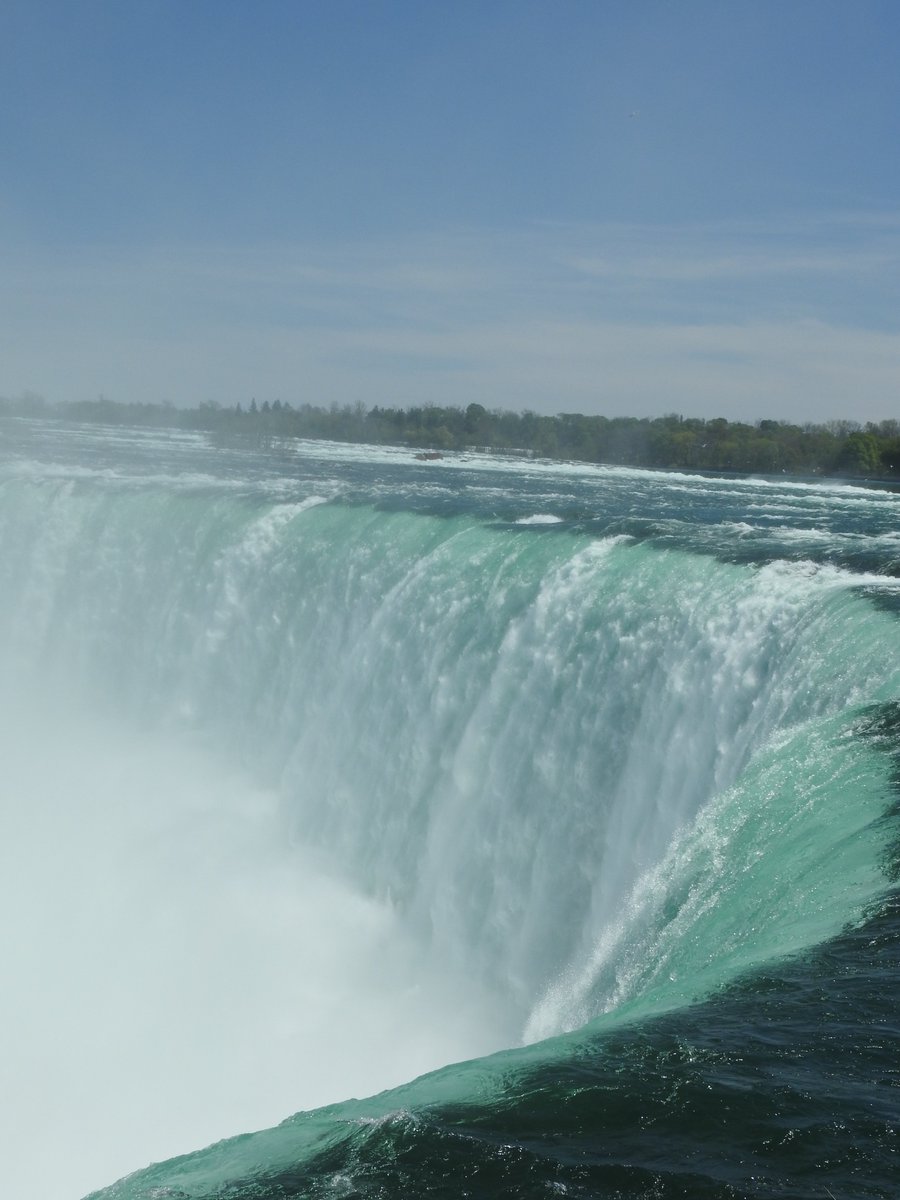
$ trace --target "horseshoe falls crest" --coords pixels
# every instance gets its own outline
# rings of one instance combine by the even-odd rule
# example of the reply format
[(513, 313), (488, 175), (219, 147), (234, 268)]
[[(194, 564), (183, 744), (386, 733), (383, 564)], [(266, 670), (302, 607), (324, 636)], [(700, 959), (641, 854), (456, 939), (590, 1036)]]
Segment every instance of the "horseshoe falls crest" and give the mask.
[(900, 1106), (900, 915), (896, 887), (900, 857), (900, 495), (848, 484), (706, 478), (470, 456), (419, 464), (409, 452), (303, 442), (270, 453), (210, 445), (202, 436), (9, 420), (0, 430), (0, 691), (3, 800), (0, 1044), (3, 1064), (4, 1194), (28, 1200), (246, 1197), (885, 1197), (897, 1195)]

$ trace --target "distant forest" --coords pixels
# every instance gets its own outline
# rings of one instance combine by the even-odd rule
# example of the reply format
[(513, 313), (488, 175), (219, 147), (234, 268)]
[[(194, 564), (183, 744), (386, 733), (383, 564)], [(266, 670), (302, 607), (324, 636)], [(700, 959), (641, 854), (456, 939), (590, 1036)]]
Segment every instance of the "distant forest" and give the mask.
[(17, 400), (0, 400), (0, 414), (51, 417), (64, 420), (139, 426), (164, 426), (205, 431), (220, 442), (250, 441), (254, 445), (275, 447), (291, 438), (304, 438), (406, 446), (434, 458), (445, 451), (479, 449), (526, 456), (628, 466), (719, 472), (845, 476), (870, 479), (900, 479), (900, 422), (894, 419), (862, 425), (851, 420), (799, 425), (775, 419), (749, 423), (668, 415), (656, 418), (590, 416), (574, 413), (551, 415), (490, 409), (474, 402), (464, 408), (427, 405), (405, 408), (366, 407), (362, 404), (322, 407), (306, 404), (295, 407), (277, 400), (226, 407), (206, 402), (195, 408), (179, 408), (166, 404), (127, 404), (101, 399), (53, 405), (34, 395)]

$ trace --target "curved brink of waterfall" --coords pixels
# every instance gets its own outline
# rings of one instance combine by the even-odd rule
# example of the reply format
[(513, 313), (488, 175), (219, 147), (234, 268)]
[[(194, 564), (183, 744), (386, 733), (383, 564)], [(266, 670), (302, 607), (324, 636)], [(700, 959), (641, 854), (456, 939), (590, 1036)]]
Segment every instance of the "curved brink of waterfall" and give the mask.
[[(77, 697), (138, 727), (188, 736), (200, 751), (251, 775), (278, 798), (277, 823), (284, 836), (400, 921), (422, 975), (463, 979), (493, 1012), (502, 1053), (439, 1070), (368, 1101), (349, 1101), (141, 1172), (97, 1196), (224, 1196), (225, 1181), (245, 1180), (248, 1195), (340, 1194), (337, 1175), (366, 1180), (373, 1129), (397, 1148), (441, 1120), (478, 1123), (478, 1114), (516, 1104), (552, 1064), (559, 1077), (576, 1070), (587, 1046), (616, 1045), (617, 1031), (728, 993), (750, 974), (846, 935), (876, 911), (896, 862), (896, 765), (900, 660), (894, 617), (867, 593), (892, 594), (894, 580), (804, 558), (749, 564), (621, 533), (598, 536), (550, 519), (492, 522), (468, 513), (441, 516), (311, 495), (287, 500), (203, 483), (176, 487), (20, 471), (4, 481), (0, 607), (7, 695), (30, 690), (37, 663), (42, 693)], [(323, 1191), (265, 1191), (304, 1165)]]

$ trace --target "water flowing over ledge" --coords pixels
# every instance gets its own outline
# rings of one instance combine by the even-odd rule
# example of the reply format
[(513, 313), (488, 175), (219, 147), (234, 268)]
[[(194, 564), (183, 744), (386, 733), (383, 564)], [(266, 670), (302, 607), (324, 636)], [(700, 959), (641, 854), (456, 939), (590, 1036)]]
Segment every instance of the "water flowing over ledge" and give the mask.
[[(113, 1093), (182, 1098), (166, 1129), (152, 1103), (144, 1115), (146, 1156), (169, 1152), (495, 1049), (505, 1053), (429, 1076), (387, 1098), (286, 1126), (119, 1185), (109, 1195), (219, 1195), (226, 1178), (263, 1177), (341, 1141), (347, 1121), (412, 1121), (438, 1103), (501, 1107), (526, 1068), (567, 1072), (590, 1037), (686, 1006), (867, 919), (888, 886), (893, 785), (888, 716), (900, 686), (890, 528), (899, 503), (878, 493), (724, 484), (622, 472), (598, 484), (530, 469), (434, 476), (422, 465), (316, 461), (302, 478), (184, 445), (152, 470), (101, 444), (88, 468), (19, 456), (0, 482), (0, 659), (18, 842), (8, 852), (6, 898), (23, 912), (13, 961), (43, 984), (39, 1028), (54, 1030), (61, 1062), (84, 1078), (99, 1067), (104, 1038), (125, 1068), (108, 1076)], [(64, 1022), (51, 995), (62, 975), (75, 999)], [(217, 1092), (220, 1100), (217, 1129), (196, 1119)], [(20, 987), (6, 1003), (22, 1021), (31, 993)], [(96, 1116), (112, 1130), (116, 1096)]]

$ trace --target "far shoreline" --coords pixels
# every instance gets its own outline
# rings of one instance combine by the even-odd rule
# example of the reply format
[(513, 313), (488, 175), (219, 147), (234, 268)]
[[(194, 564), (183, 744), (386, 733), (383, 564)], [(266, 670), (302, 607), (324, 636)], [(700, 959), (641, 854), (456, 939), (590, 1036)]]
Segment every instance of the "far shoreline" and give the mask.
[(474, 403), (462, 408), (427, 405), (406, 409), (365, 408), (362, 404), (324, 407), (304, 404), (297, 408), (277, 401), (226, 408), (210, 402), (189, 409), (167, 404), (130, 404), (106, 399), (52, 404), (35, 395), (16, 400), (0, 399), (0, 417), (59, 420), (63, 422), (142, 428), (166, 428), (207, 433), (214, 443), (248, 445), (271, 450), (295, 440), (325, 440), (353, 445), (390, 446), (409, 451), (418, 462), (435, 462), (452, 453), (484, 453), (530, 461), (538, 460), (732, 477), (890, 487), (900, 484), (900, 422), (894, 419), (863, 425), (851, 420), (799, 425), (773, 420), (749, 422), (687, 417), (675, 413), (653, 418), (589, 416), (570, 412), (549, 416), (488, 409)]

